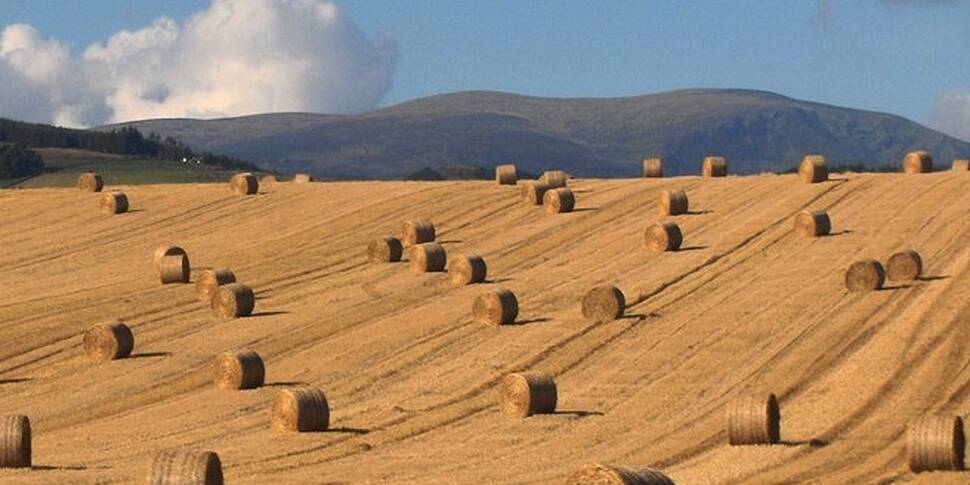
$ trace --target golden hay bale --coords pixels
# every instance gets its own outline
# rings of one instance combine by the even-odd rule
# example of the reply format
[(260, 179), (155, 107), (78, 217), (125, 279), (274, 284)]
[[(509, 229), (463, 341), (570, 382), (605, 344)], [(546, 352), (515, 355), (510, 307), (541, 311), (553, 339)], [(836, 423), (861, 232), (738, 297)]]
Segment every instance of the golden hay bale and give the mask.
[(651, 468), (631, 469), (622, 467), (598, 464), (589, 464), (570, 476), (566, 481), (566, 485), (675, 485), (672, 479), (660, 471)]
[(197, 279), (196, 283), (197, 295), (199, 300), (206, 303), (210, 302), (213, 294), (217, 287), (227, 284), (236, 282), (236, 278), (233, 272), (228, 269), (209, 269), (203, 271)]
[(261, 358), (255, 351), (239, 351), (237, 352), (224, 352), (216, 357), (213, 369), (214, 373), (214, 380), (217, 387), (224, 390), (256, 389), (264, 384), (265, 372), (264, 364)]
[(903, 160), (903, 169), (904, 173), (909, 174), (927, 173), (932, 171), (932, 158), (929, 152), (922, 150), (907, 153)]
[(369, 242), (366, 250), (368, 261), (375, 263), (383, 263), (396, 262), (400, 261), (403, 253), (403, 247), (399, 239), (392, 237), (386, 237)]
[(825, 210), (802, 210), (794, 219), (794, 231), (798, 234), (805, 237), (816, 237), (830, 234), (831, 228), (831, 222)]
[(190, 267), (188, 259), (185, 254), (175, 254), (163, 257), (161, 261), (159, 269), (161, 284), (181, 283), (189, 283), (190, 279)]
[(186, 251), (180, 247), (169, 245), (161, 245), (154, 251), (154, 263), (156, 270), (160, 269), (162, 259), (166, 256), (175, 255), (184, 255), (187, 257)]
[(308, 174), (299, 173), (294, 176), (293, 182), (299, 184), (304, 184), (312, 182), (312, 177)]
[(409, 253), (410, 266), (413, 272), (417, 273), (434, 272), (444, 271), (447, 263), (447, 258), (445, 250), (439, 243), (428, 243), (418, 244), (410, 248)]
[(910, 423), (907, 430), (907, 447), (909, 467), (914, 472), (941, 470), (964, 470), (965, 439), (962, 418), (958, 416), (923, 416)]
[(214, 451), (184, 451), (170, 450), (157, 453), (153, 460), (147, 481), (148, 485), (223, 485), (224, 481), (220, 458)]
[(104, 186), (102, 177), (98, 174), (89, 172), (79, 176), (77, 183), (77, 188), (86, 192), (100, 192)]
[(257, 194), (259, 187), (259, 182), (255, 175), (248, 172), (237, 174), (230, 178), (230, 185), (232, 192), (238, 195), (246, 195)]
[(955, 159), (952, 164), (952, 171), (959, 171), (963, 172), (970, 171), (970, 160), (964, 159)]
[(582, 313), (585, 318), (599, 322), (611, 321), (622, 317), (625, 309), (625, 298), (622, 292), (615, 286), (608, 284), (604, 284), (593, 288), (586, 293), (582, 299), (581, 303)]
[(881, 263), (872, 259), (866, 259), (852, 264), (847, 271), (845, 277), (845, 287), (851, 291), (858, 292), (873, 291), (882, 288), (885, 281), (885, 271)]
[(654, 252), (675, 251), (679, 249), (683, 241), (683, 236), (679, 227), (676, 223), (670, 222), (661, 223), (659, 222), (645, 229), (645, 242), (647, 249)]
[(32, 467), (31, 436), (31, 430), (29, 417), (21, 415), (5, 415), (0, 417), (0, 468), (28, 468)]
[(277, 177), (273, 175), (263, 175), (259, 180), (259, 184), (265, 186), (272, 185), (278, 183)]
[(663, 177), (663, 160), (660, 158), (646, 158), (642, 160), (642, 169), (644, 178), (658, 178)]
[(918, 279), (922, 273), (923, 266), (921, 257), (919, 253), (912, 249), (908, 249), (893, 254), (889, 259), (886, 266), (886, 278), (892, 281), (908, 281)]
[(555, 382), (550, 375), (534, 373), (513, 373), (504, 377), (501, 384), (501, 404), (502, 410), (506, 415), (514, 417), (526, 417), (536, 414), (550, 414), (555, 411), (557, 403), (557, 390)]
[(517, 299), (512, 291), (505, 289), (499, 289), (486, 292), (478, 296), (474, 302), (472, 310), (474, 320), (480, 323), (495, 326), (512, 324), (517, 317), (519, 309)]
[(567, 187), (568, 174), (565, 171), (559, 170), (553, 170), (544, 172), (539, 181), (550, 188)]
[(517, 170), (515, 164), (503, 164), (495, 167), (495, 180), (498, 185), (517, 185)]
[(826, 157), (819, 155), (806, 155), (800, 165), (798, 171), (800, 179), (805, 183), (818, 183), (828, 180), (827, 162)]
[(550, 186), (540, 181), (530, 181), (518, 185), (521, 187), (520, 194), (524, 202), (528, 205), (542, 205), (544, 198), (544, 194), (553, 187)]
[(123, 213), (127, 212), (129, 205), (127, 197), (123, 192), (116, 191), (102, 193), (99, 201), (100, 211), (104, 214), (110, 215)]
[(742, 445), (768, 445), (778, 443), (779, 439), (780, 416), (778, 404), (774, 394), (770, 394), (766, 397), (740, 396), (729, 402), (727, 409), (727, 416), (729, 444), (733, 446)]
[(405, 247), (408, 247), (423, 243), (432, 242), (436, 240), (436, 232), (434, 224), (430, 221), (423, 219), (406, 219), (403, 224), (402, 236), (401, 240)]
[(329, 405), (323, 392), (314, 388), (295, 388), (278, 391), (272, 410), (271, 427), (276, 431), (294, 431), (298, 432), (323, 431), (328, 429), (330, 416)]
[(703, 159), (702, 172), (704, 177), (725, 177), (727, 174), (727, 163), (725, 157), (718, 157), (710, 156)]
[(560, 213), (565, 213), (573, 211), (575, 204), (575, 198), (573, 193), (569, 188), (562, 187), (552, 189), (545, 192), (543, 196), (543, 204), (547, 213), (553, 214)]
[(658, 203), (659, 211), (661, 216), (667, 216), (684, 214), (688, 213), (689, 203), (685, 190), (665, 190), (660, 193)]
[(468, 256), (464, 255), (460, 255), (456, 258), (452, 258), (448, 265), (448, 272), (454, 286), (459, 287), (471, 284), (483, 282), (486, 278), (487, 274), (487, 267), (485, 261), (481, 256), (474, 255)]
[(231, 283), (217, 287), (212, 295), (210, 306), (214, 312), (219, 318), (226, 319), (231, 319), (248, 316), (253, 312), (255, 305), (255, 299), (253, 290), (247, 285), (240, 283)]
[(83, 336), (83, 346), (86, 353), (93, 361), (100, 362), (124, 358), (130, 355), (133, 349), (134, 343), (133, 335), (129, 327), (120, 321), (111, 321), (113, 322), (98, 323), (91, 326), (86, 329)]

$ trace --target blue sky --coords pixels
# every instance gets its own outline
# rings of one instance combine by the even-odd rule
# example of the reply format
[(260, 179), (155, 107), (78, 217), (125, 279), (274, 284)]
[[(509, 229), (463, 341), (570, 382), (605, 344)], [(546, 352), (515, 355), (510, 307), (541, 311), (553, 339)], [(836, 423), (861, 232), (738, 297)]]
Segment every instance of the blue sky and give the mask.
[[(545, 96), (625, 96), (692, 87), (758, 88), (804, 99), (864, 109), (896, 113), (929, 125), (947, 116), (960, 122), (965, 106), (948, 106), (970, 95), (970, 0), (640, 1), (468, 1), (336, 1), (346, 18), (370, 39), (391, 38), (398, 56), (386, 90), (367, 102), (383, 106), (426, 95), (469, 89), (498, 90)], [(90, 43), (103, 42), (120, 29), (140, 30), (162, 15), (181, 23), (189, 16), (210, 6), (209, 0), (4, 0), (0, 15), (0, 27), (20, 22), (32, 25), (42, 36), (60, 40), (77, 56)]]

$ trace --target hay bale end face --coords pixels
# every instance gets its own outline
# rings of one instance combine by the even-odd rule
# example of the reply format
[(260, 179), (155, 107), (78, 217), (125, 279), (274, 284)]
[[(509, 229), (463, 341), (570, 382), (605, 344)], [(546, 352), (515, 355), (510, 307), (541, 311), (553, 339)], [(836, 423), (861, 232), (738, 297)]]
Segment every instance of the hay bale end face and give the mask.
[(485, 261), (481, 256), (473, 255), (459, 255), (458, 257), (452, 258), (448, 265), (448, 272), (453, 285), (457, 287), (484, 282), (487, 275), (487, 267)]
[(187, 255), (186, 251), (180, 247), (169, 245), (161, 245), (155, 250), (153, 258), (156, 270), (159, 270), (161, 265), (162, 260), (165, 256), (176, 255)]
[(190, 267), (188, 257), (184, 254), (174, 254), (172, 255), (164, 256), (161, 261), (159, 270), (161, 283), (166, 284), (180, 283), (185, 284), (190, 282)]
[(551, 170), (543, 173), (539, 181), (550, 188), (567, 187), (568, 175), (565, 171), (559, 170)]
[(307, 174), (300, 173), (295, 175), (293, 181), (298, 184), (308, 184), (313, 180), (311, 175)]
[(929, 152), (922, 150), (907, 153), (903, 160), (903, 172), (907, 174), (911, 174), (928, 173), (932, 171), (932, 158)]
[(495, 180), (498, 185), (517, 185), (517, 170), (515, 164), (504, 164), (496, 166), (495, 171)]
[(430, 221), (423, 219), (409, 219), (404, 221), (401, 241), (406, 248), (418, 244), (432, 242), (436, 240), (436, 232), (434, 224)]
[(87, 192), (99, 192), (103, 189), (104, 185), (102, 177), (98, 174), (88, 172), (78, 177), (77, 186), (79, 190)]
[(440, 244), (432, 242), (415, 245), (409, 249), (409, 263), (413, 273), (440, 272), (446, 270), (447, 258), (445, 250)]
[(728, 404), (727, 413), (729, 444), (733, 446), (744, 445), (768, 445), (778, 443), (780, 438), (780, 414), (777, 400), (774, 394), (770, 394), (766, 397), (740, 396), (734, 399)]
[(321, 390), (313, 388), (294, 388), (279, 391), (273, 404), (271, 422), (273, 430), (283, 432), (304, 432), (325, 431), (329, 428), (330, 412), (328, 402), (324, 394)]
[(846, 272), (845, 283), (847, 289), (854, 292), (861, 292), (874, 291), (882, 288), (885, 281), (885, 271), (881, 263), (872, 259), (866, 259), (852, 264)]
[(94, 362), (101, 362), (124, 358), (130, 355), (134, 346), (133, 334), (127, 325), (119, 321), (98, 323), (91, 326), (86, 329), (83, 336), (83, 346), (86, 353)]
[(233, 193), (240, 195), (249, 195), (256, 194), (259, 189), (259, 182), (255, 175), (246, 171), (245, 173), (235, 174), (230, 180), (230, 187)]
[(375, 263), (387, 263), (400, 261), (403, 254), (403, 245), (399, 239), (391, 237), (386, 237), (369, 242), (366, 252), (368, 261)]
[(228, 269), (209, 269), (202, 272), (198, 278), (196, 284), (198, 299), (203, 302), (209, 303), (217, 287), (227, 284), (236, 282), (236, 278), (233, 272)]
[(224, 481), (220, 458), (214, 451), (184, 451), (172, 450), (157, 453), (153, 459), (147, 482), (150, 485), (172, 485), (176, 484), (195, 485), (223, 485)]
[(909, 249), (895, 253), (889, 258), (886, 268), (886, 277), (892, 281), (910, 281), (918, 279), (922, 273), (923, 265), (921, 256), (916, 250)]
[(31, 431), (29, 417), (21, 415), (6, 415), (0, 417), (0, 468), (30, 468), (32, 464)]
[(531, 181), (526, 183), (520, 184), (520, 194), (524, 202), (528, 205), (542, 205), (543, 203), (545, 192), (554, 188), (540, 181)]
[(710, 156), (703, 159), (702, 170), (703, 176), (708, 178), (715, 177), (726, 177), (727, 173), (727, 163), (725, 157), (718, 157)]
[(672, 479), (659, 470), (648, 468), (633, 469), (622, 467), (598, 464), (591, 464), (584, 467), (568, 477), (566, 485), (675, 485)]
[(952, 164), (952, 171), (965, 172), (970, 171), (970, 160), (964, 159), (955, 159)]
[(113, 191), (111, 192), (105, 192), (101, 194), (99, 202), (100, 210), (103, 214), (110, 215), (119, 214), (127, 212), (129, 207), (129, 202), (125, 193), (118, 191)]
[(800, 179), (805, 183), (819, 183), (828, 180), (827, 159), (821, 155), (806, 155), (800, 165), (798, 171)]
[(472, 312), (475, 320), (480, 323), (493, 326), (508, 325), (514, 322), (518, 315), (519, 309), (517, 299), (512, 291), (505, 289), (499, 289), (497, 290), (489, 291), (478, 296), (473, 304)]
[(689, 211), (689, 200), (684, 190), (664, 190), (660, 193), (658, 203), (659, 211), (661, 216), (669, 216), (685, 214)]
[(831, 228), (831, 222), (825, 210), (817, 210), (813, 211), (807, 210), (803, 210), (794, 218), (794, 229), (796, 233), (804, 237), (817, 237), (830, 234)]
[(644, 178), (659, 178), (663, 177), (663, 160), (660, 158), (646, 158), (642, 160), (642, 172)]
[(212, 296), (210, 305), (215, 314), (220, 318), (225, 320), (243, 317), (251, 315), (254, 309), (255, 303), (254, 291), (247, 285), (240, 283), (230, 283), (217, 287)]
[(924, 416), (913, 421), (907, 428), (907, 450), (909, 467), (913, 472), (934, 471), (954, 471), (965, 470), (965, 440), (962, 417), (956, 416)]
[(555, 411), (558, 399), (556, 384), (550, 375), (534, 373), (514, 373), (506, 376), (501, 383), (501, 403), (502, 411), (508, 416), (524, 418), (536, 414), (550, 414)]
[(654, 252), (677, 251), (680, 247), (683, 241), (683, 236), (679, 226), (675, 223), (671, 222), (659, 223), (659, 222), (645, 229), (645, 243), (648, 250)]
[(232, 390), (255, 389), (263, 386), (265, 377), (265, 368), (262, 359), (255, 351), (240, 351), (238, 352), (224, 352), (216, 357), (214, 365), (214, 380), (217, 387), (224, 390)]
[(575, 198), (573, 193), (569, 188), (562, 187), (546, 191), (543, 196), (543, 204), (547, 213), (551, 214), (572, 212), (575, 206)]
[(625, 309), (625, 298), (622, 292), (615, 286), (608, 284), (593, 287), (584, 296), (581, 302), (582, 314), (587, 319), (599, 322), (611, 321), (622, 317)]

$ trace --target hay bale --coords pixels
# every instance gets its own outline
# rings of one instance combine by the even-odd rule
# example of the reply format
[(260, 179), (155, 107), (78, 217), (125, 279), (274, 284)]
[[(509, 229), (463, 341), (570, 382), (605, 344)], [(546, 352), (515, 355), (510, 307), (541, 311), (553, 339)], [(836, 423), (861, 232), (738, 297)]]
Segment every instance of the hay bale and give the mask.
[(909, 281), (918, 279), (921, 276), (923, 267), (921, 255), (916, 251), (911, 249), (907, 249), (893, 254), (889, 259), (886, 266), (886, 277), (892, 281)]
[(962, 159), (955, 159), (952, 164), (952, 170), (955, 171), (965, 172), (970, 171), (970, 160)]
[(515, 164), (504, 164), (496, 166), (495, 171), (495, 180), (498, 185), (517, 185), (517, 170)]
[(553, 214), (560, 213), (565, 213), (573, 211), (575, 204), (575, 198), (573, 192), (567, 188), (564, 187), (560, 188), (556, 188), (546, 191), (543, 196), (543, 204), (547, 213)]
[(99, 202), (100, 210), (103, 214), (110, 215), (127, 212), (129, 205), (127, 197), (123, 192), (117, 191), (110, 192), (105, 192), (101, 194)]
[(770, 394), (766, 397), (744, 396), (737, 397), (728, 404), (727, 413), (729, 444), (733, 446), (744, 445), (768, 445), (778, 443), (780, 438), (780, 416), (778, 404), (774, 394)]
[(162, 260), (165, 256), (176, 255), (184, 255), (187, 257), (186, 251), (180, 247), (171, 245), (161, 245), (155, 250), (153, 258), (156, 270), (160, 270)]
[(86, 353), (93, 361), (100, 362), (128, 357), (132, 352), (134, 345), (133, 334), (127, 325), (119, 321), (97, 323), (87, 328), (83, 335), (83, 346)]
[(190, 279), (190, 267), (188, 257), (184, 254), (175, 254), (163, 257), (161, 261), (159, 269), (161, 284), (184, 283), (189, 283)]
[(663, 160), (660, 158), (644, 158), (642, 161), (643, 178), (659, 178), (663, 177)]
[(232, 192), (238, 195), (246, 195), (257, 194), (259, 187), (259, 183), (256, 177), (252, 173), (247, 172), (243, 173), (237, 174), (230, 178), (230, 185)]
[(659, 211), (661, 216), (668, 216), (686, 214), (689, 208), (689, 200), (684, 190), (665, 190), (660, 193), (658, 203)]
[(456, 258), (452, 258), (448, 265), (448, 272), (454, 286), (459, 287), (471, 284), (484, 282), (487, 275), (487, 267), (485, 261), (481, 256), (474, 255), (468, 256), (464, 255), (460, 255)]
[(708, 178), (715, 177), (725, 177), (727, 174), (727, 163), (725, 157), (708, 156), (703, 160), (702, 171), (703, 176)]
[(278, 178), (274, 175), (263, 175), (259, 180), (259, 184), (263, 186), (269, 186), (278, 183)]
[(272, 411), (272, 427), (274, 431), (297, 432), (324, 431), (328, 429), (330, 414), (328, 402), (323, 392), (314, 388), (296, 388), (280, 390), (277, 394)]
[(623, 294), (616, 286), (609, 284), (604, 284), (593, 288), (586, 293), (582, 299), (581, 303), (582, 313), (584, 317), (590, 320), (601, 322), (611, 321), (622, 317), (625, 309), (625, 298)]
[(555, 382), (550, 375), (534, 373), (514, 373), (506, 376), (501, 382), (501, 403), (502, 411), (508, 416), (525, 418), (534, 414), (550, 414), (555, 411), (557, 403), (557, 390)]
[(909, 174), (928, 173), (932, 171), (932, 158), (929, 152), (922, 150), (907, 153), (903, 160), (903, 172)]
[(680, 247), (683, 241), (683, 236), (678, 224), (671, 222), (667, 222), (661, 223), (659, 222), (645, 229), (645, 242), (647, 249), (654, 252), (677, 251)]
[(169, 450), (157, 453), (153, 460), (147, 481), (148, 485), (223, 485), (224, 481), (220, 458), (214, 451), (191, 451)]
[(524, 202), (528, 205), (542, 205), (545, 193), (553, 188), (545, 183), (538, 181), (532, 181), (519, 184), (520, 188), (520, 194)]
[(103, 188), (104, 185), (102, 177), (95, 173), (89, 172), (79, 176), (77, 183), (77, 188), (86, 192), (100, 192)]
[(852, 264), (847, 271), (845, 277), (845, 287), (851, 291), (858, 292), (873, 291), (882, 288), (885, 281), (885, 271), (881, 263), (872, 259), (866, 259)]
[(254, 291), (247, 285), (240, 283), (230, 283), (218, 287), (212, 295), (210, 306), (214, 312), (219, 318), (227, 320), (251, 315), (254, 309), (255, 303)]
[(294, 176), (293, 182), (299, 184), (307, 184), (313, 181), (311, 175), (302, 173), (299, 173)]
[(434, 224), (430, 221), (423, 219), (406, 219), (403, 224), (402, 236), (401, 240), (406, 248), (418, 244), (432, 242), (436, 240), (436, 232)]
[(513, 323), (517, 317), (519, 309), (517, 299), (513, 292), (507, 289), (500, 289), (486, 292), (478, 296), (474, 302), (472, 310), (473, 316), (477, 322), (493, 326), (506, 325)]
[(565, 171), (559, 170), (551, 170), (543, 173), (539, 181), (550, 188), (567, 187), (568, 174)]
[(907, 450), (909, 467), (914, 472), (941, 470), (955, 471), (964, 470), (965, 449), (965, 440), (962, 417), (957, 416), (923, 416), (910, 423), (907, 430)]
[(831, 228), (831, 222), (825, 210), (802, 210), (794, 219), (794, 231), (798, 234), (804, 237), (816, 237), (830, 234)]
[(236, 278), (233, 272), (228, 269), (211, 269), (203, 271), (197, 279), (196, 283), (197, 295), (199, 300), (206, 303), (210, 302), (213, 294), (217, 287), (227, 284), (236, 282)]
[(255, 351), (239, 351), (237, 352), (224, 352), (216, 357), (213, 368), (215, 385), (220, 389), (227, 390), (256, 389), (264, 385), (265, 371), (264, 364), (261, 358)]
[(819, 155), (806, 155), (800, 165), (798, 171), (800, 179), (806, 183), (818, 183), (828, 180), (827, 162), (826, 157)]
[(403, 247), (399, 239), (392, 237), (386, 237), (369, 242), (367, 248), (367, 257), (370, 262), (377, 263), (383, 263), (396, 262), (400, 261), (403, 253)]
[(439, 243), (425, 243), (416, 245), (410, 248), (409, 253), (410, 266), (413, 272), (417, 273), (436, 272), (444, 271), (446, 267), (447, 259), (445, 250)]
[(589, 464), (568, 477), (566, 485), (675, 485), (674, 481), (665, 474), (658, 470), (650, 468), (631, 469), (622, 467), (598, 464)]
[(32, 464), (31, 437), (31, 430), (29, 417), (21, 415), (5, 415), (0, 417), (0, 468), (30, 468)]

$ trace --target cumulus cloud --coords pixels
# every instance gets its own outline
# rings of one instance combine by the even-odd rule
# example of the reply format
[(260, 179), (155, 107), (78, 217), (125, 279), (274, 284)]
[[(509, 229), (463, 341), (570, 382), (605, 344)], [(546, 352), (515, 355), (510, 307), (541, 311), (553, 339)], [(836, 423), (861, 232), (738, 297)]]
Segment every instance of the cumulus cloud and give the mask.
[(171, 117), (211, 118), (275, 111), (354, 112), (374, 108), (388, 91), (398, 56), (396, 44), (389, 37), (370, 39), (329, 0), (213, 0), (208, 8), (189, 17), (182, 25), (164, 16), (138, 31), (120, 31), (105, 41), (90, 45), (76, 56), (62, 42), (44, 37), (30, 25), (8, 25), (0, 35), (0, 116), (73, 126), (84, 126), (146, 118)]
[(970, 87), (948, 89), (938, 96), (931, 111), (929, 125), (935, 129), (965, 141), (970, 141)]

